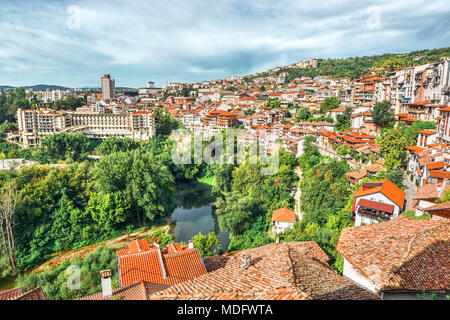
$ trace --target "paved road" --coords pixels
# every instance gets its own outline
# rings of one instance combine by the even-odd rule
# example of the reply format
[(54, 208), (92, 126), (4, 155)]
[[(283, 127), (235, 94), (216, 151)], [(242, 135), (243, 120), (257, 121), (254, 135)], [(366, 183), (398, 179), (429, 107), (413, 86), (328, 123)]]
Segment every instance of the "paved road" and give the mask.
[[(299, 183), (297, 186), (297, 190), (294, 196), (295, 202), (295, 210), (294, 210), (296, 214), (299, 218), (300, 221), (303, 216), (303, 212), (301, 212), (300, 207), (300, 199), (301, 195), (300, 182)], [(301, 182), (302, 174), (302, 173), (299, 167), (298, 166), (295, 170), (296, 173), (300, 179)]]
[(405, 187), (406, 196), (405, 197), (406, 202), (405, 205), (405, 211), (409, 209), (411, 205), (413, 197), (416, 195), (417, 191), (417, 186), (410, 181), (409, 179), (409, 175), (408, 173), (403, 181), (403, 184)]

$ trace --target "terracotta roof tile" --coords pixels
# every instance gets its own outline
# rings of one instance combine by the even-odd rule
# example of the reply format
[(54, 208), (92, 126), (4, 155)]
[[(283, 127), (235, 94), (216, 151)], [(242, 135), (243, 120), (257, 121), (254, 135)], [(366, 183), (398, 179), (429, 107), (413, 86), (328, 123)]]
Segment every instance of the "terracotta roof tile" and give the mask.
[[(231, 254), (225, 257), (212, 259), (221, 264), (212, 271), (198, 278), (174, 285), (167, 289), (153, 294), (148, 298), (158, 300), (192, 299), (199, 300), (209, 299), (220, 300), (246, 300), (250, 299), (267, 300), (343, 299), (377, 299), (378, 297), (352, 283), (335, 272), (327, 263), (328, 257), (315, 242), (290, 242), (292, 243), (272, 244)], [(243, 262), (242, 257), (250, 255), (250, 265), (244, 269), (240, 269)]]
[(181, 248), (185, 250), (172, 253), (162, 252), (158, 247), (149, 247), (149, 250), (138, 253), (133, 253), (128, 249), (117, 250), (119, 262), (119, 272), (122, 287), (138, 282), (145, 281), (155, 283), (170, 284), (182, 282), (199, 276), (205, 274), (206, 270), (199, 252), (196, 248), (191, 249)]
[(20, 286), (19, 288), (15, 288), (6, 290), (0, 291), (0, 300), (14, 300), (21, 295), (22, 289)]
[(441, 178), (450, 179), (450, 172), (446, 171), (436, 170), (432, 170), (428, 172), (431, 177)]
[(101, 292), (92, 295), (86, 296), (76, 300), (147, 300), (148, 296), (154, 293), (168, 288), (171, 285), (161, 284), (157, 284), (149, 282), (138, 282), (124, 287), (113, 289), (113, 297), (103, 298), (103, 293)]
[(286, 208), (280, 208), (282, 209), (275, 210), (272, 215), (272, 221), (292, 222), (295, 222), (296, 220), (295, 214), (293, 211)]
[(375, 285), (377, 291), (409, 290), (413, 291), (432, 290), (450, 290), (450, 258), (448, 254), (450, 237), (450, 223), (446, 220), (411, 220), (404, 215), (389, 221), (375, 224), (343, 229), (336, 250), (354, 267), (366, 278)]
[(387, 179), (383, 179), (385, 180), (381, 180), (369, 183), (365, 183), (358, 189), (354, 195), (355, 198), (376, 193), (380, 192), (389, 199), (395, 203), (401, 208), (403, 208), (406, 193), (401, 189)]

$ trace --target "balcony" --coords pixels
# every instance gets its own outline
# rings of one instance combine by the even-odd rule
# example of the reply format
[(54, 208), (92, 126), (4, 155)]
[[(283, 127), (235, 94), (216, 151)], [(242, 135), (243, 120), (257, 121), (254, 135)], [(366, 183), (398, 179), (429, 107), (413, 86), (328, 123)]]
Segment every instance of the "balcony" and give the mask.
[(373, 210), (368, 208), (360, 207), (359, 208), (357, 212), (358, 214), (368, 216), (386, 221), (390, 220), (393, 218), (392, 214), (380, 211)]

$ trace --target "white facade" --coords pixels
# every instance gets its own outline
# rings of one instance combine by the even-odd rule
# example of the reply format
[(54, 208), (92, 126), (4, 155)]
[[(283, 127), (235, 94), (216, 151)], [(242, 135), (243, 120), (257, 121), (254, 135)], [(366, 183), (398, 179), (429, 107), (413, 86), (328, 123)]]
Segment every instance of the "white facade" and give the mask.
[(110, 136), (127, 137), (133, 139), (138, 139), (147, 140), (151, 138), (155, 135), (155, 120), (152, 112), (141, 112), (113, 114), (109, 114), (87, 110), (87, 108), (83, 108), (82, 111), (62, 111), (56, 112), (50, 109), (42, 110), (25, 110), (19, 109), (17, 113), (18, 119), (19, 134), (24, 148), (39, 146), (41, 139), (47, 135), (60, 132), (81, 132), (89, 138), (100, 139), (105, 139)]
[(374, 284), (369, 280), (366, 278), (344, 258), (343, 272), (343, 276), (348, 279), (354, 282), (361, 287), (370, 291), (374, 293), (376, 293), (376, 288)]
[(366, 225), (374, 223), (378, 223), (378, 218), (360, 214), (358, 213), (359, 201), (362, 199), (364, 199), (375, 202), (394, 206), (394, 208), (391, 219), (398, 217), (402, 209), (395, 203), (380, 192), (376, 193), (359, 197), (356, 200), (356, 205), (355, 226), (359, 226), (363, 224), (367, 224)]
[(275, 221), (274, 224), (274, 229), (276, 233), (277, 234), (282, 233), (289, 229), (291, 229), (294, 227), (294, 223), (292, 222)]

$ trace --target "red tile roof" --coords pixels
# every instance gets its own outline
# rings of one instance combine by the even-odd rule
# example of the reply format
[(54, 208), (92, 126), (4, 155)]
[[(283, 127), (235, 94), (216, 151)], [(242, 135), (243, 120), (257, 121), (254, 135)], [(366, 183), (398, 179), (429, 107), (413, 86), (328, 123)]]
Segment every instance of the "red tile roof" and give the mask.
[(20, 288), (16, 288), (0, 291), (0, 300), (14, 300), (21, 295), (22, 287), (18, 287)]
[(406, 146), (405, 148), (412, 151), (416, 152), (420, 152), (424, 150), (425, 148), (417, 146)]
[(22, 294), (23, 288), (21, 287), (18, 288), (10, 289), (8, 290), (0, 291), (0, 300), (46, 300), (46, 298), (41, 288), (36, 288)]
[[(212, 271), (198, 278), (174, 285), (167, 289), (156, 293), (150, 296), (150, 300), (181, 300), (188, 299), (203, 300), (207, 299), (226, 300), (272, 300), (351, 299), (378, 299), (378, 297), (363, 289), (336, 273), (327, 263), (328, 257), (315, 242), (293, 242), (289, 243), (272, 244), (231, 254), (227, 256), (215, 257), (211, 259), (217, 262)], [(250, 257), (250, 263), (247, 268), (241, 269), (245, 256)]]
[(438, 162), (430, 163), (426, 164), (427, 169), (431, 170), (432, 169), (443, 168), (447, 166), (447, 164), (445, 162), (442, 161)]
[(394, 209), (394, 206), (386, 204), (376, 202), (365, 199), (360, 199), (357, 205), (376, 210), (391, 213), (393, 213)]
[(396, 204), (401, 208), (403, 208), (406, 193), (401, 189), (387, 179), (383, 179), (385, 180), (381, 180), (369, 183), (364, 184), (358, 189), (354, 195), (355, 198), (380, 192), (381, 193)]
[(282, 209), (275, 210), (272, 215), (272, 221), (291, 222), (295, 223), (296, 219), (295, 214), (293, 211), (286, 208), (280, 208)]
[(131, 253), (137, 253), (147, 251), (152, 247), (147, 240), (138, 239), (128, 244), (128, 248), (129, 248), (128, 252)]
[(336, 250), (364, 277), (374, 284), (377, 291), (395, 291), (450, 290), (450, 257), (448, 253), (450, 238), (450, 223), (446, 220), (411, 220), (404, 215), (389, 221), (375, 224), (343, 229)]
[(149, 295), (162, 290), (166, 289), (172, 285), (161, 284), (157, 284), (149, 282), (138, 282), (124, 287), (113, 289), (113, 297), (103, 298), (103, 293), (101, 292), (92, 295), (86, 296), (76, 300), (147, 300)]
[(424, 210), (432, 214), (436, 214), (437, 215), (445, 218), (450, 219), (450, 201), (442, 203), (441, 203), (434, 206), (430, 207)]
[(429, 172), (429, 173), (431, 177), (440, 178), (450, 179), (450, 172), (437, 170), (433, 170)]
[(431, 135), (436, 134), (436, 131), (430, 130), (420, 130), (422, 131), (417, 131), (417, 133), (427, 135)]
[[(119, 262), (119, 273), (122, 286), (130, 285), (136, 282), (145, 281), (155, 283), (168, 284), (179, 283), (197, 277), (206, 273), (206, 270), (199, 252), (196, 248), (190, 249), (186, 249), (172, 253), (161, 252), (160, 248), (154, 247), (150, 247), (147, 251), (136, 253), (130, 252), (130, 249), (122, 249), (117, 251)], [(174, 252), (173, 248), (168, 251)]]
[(450, 189), (450, 184), (446, 184), (445, 186), (445, 190), (444, 189), (443, 191), (444, 185), (444, 183), (439, 183), (437, 184), (427, 184), (422, 186), (418, 188), (417, 192), (413, 199), (416, 200), (423, 200), (430, 199), (434, 201), (436, 199), (441, 197), (444, 191), (448, 189)]
[(367, 176), (367, 170), (360, 170), (362, 171), (348, 172), (346, 174), (347, 176), (357, 180), (359, 180)]

